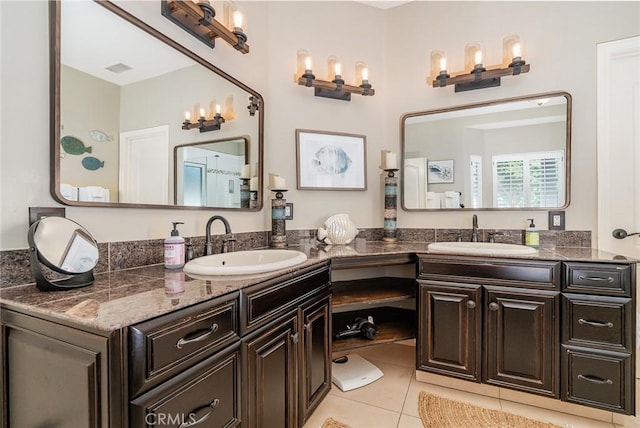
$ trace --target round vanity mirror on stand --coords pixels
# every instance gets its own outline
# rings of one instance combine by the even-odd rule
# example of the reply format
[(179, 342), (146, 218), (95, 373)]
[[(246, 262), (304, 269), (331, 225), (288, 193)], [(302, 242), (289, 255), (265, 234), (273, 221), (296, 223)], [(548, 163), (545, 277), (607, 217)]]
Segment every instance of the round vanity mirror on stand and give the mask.
[[(36, 286), (43, 291), (56, 291), (65, 290), (87, 286), (92, 284), (94, 279), (93, 272), (99, 257), (97, 243), (88, 231), (77, 223), (69, 219), (61, 217), (45, 217), (33, 223), (28, 232), (28, 240), (31, 264), (31, 268), (36, 280)], [(56, 272), (67, 276), (62, 279), (51, 279), (46, 277), (42, 265)]]

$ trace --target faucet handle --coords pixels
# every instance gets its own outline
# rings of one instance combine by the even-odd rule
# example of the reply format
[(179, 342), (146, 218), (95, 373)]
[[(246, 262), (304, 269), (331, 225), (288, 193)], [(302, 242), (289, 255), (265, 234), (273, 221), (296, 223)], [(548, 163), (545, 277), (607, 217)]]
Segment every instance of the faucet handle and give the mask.
[(222, 252), (224, 253), (228, 252), (232, 252), (235, 250), (234, 245), (236, 241), (236, 237), (235, 239), (231, 234), (231, 237), (227, 238), (223, 238), (222, 243)]
[(489, 242), (491, 243), (495, 243), (495, 236), (498, 235), (504, 235), (504, 233), (502, 232), (496, 231), (494, 232), (488, 232), (489, 238)]

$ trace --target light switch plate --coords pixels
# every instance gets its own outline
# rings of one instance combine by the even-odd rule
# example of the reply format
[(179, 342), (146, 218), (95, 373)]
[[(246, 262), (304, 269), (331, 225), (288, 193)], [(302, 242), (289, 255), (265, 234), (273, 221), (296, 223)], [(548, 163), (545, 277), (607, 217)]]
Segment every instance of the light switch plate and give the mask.
[(29, 224), (30, 226), (36, 221), (49, 216), (65, 217), (66, 215), (64, 207), (29, 207)]
[(548, 230), (565, 230), (565, 211), (549, 211)]

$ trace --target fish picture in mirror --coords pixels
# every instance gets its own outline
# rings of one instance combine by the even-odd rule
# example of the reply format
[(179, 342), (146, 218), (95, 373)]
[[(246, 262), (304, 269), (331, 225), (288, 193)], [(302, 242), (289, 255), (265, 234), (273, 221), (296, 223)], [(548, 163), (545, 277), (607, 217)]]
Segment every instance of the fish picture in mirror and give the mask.
[(99, 142), (109, 142), (113, 140), (113, 137), (109, 136), (105, 133), (99, 130), (91, 130), (89, 134), (94, 141)]
[(84, 157), (81, 162), (83, 167), (88, 170), (93, 171), (97, 170), (100, 168), (104, 167), (104, 161), (100, 161), (100, 160), (94, 157)]
[(81, 155), (85, 153), (92, 153), (92, 146), (87, 146), (79, 139), (75, 137), (71, 136), (66, 136), (61, 139), (61, 145), (65, 152), (69, 154), (77, 155)]
[(346, 152), (342, 148), (334, 146), (324, 146), (315, 153), (315, 158), (311, 161), (317, 172), (328, 175), (341, 175), (346, 173), (352, 163), (352, 161)]

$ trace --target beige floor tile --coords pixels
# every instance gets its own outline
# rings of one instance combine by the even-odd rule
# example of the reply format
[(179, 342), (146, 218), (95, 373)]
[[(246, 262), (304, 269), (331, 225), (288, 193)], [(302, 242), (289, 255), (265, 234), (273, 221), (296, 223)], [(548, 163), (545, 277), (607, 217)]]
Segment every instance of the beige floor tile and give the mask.
[(341, 391), (334, 383), (329, 394), (339, 397), (344, 398), (379, 407), (388, 410), (400, 413), (402, 409), (407, 391), (414, 372), (412, 368), (405, 367), (378, 361), (371, 361), (384, 373), (383, 377), (366, 386), (345, 392)]
[(541, 408), (598, 420), (608, 422), (612, 422), (612, 412), (588, 407), (576, 404), (564, 402), (559, 400), (541, 396), (508, 389), (504, 388), (500, 388), (500, 399), (518, 403), (525, 404)]
[(366, 359), (374, 362), (384, 362), (411, 368), (415, 369), (415, 361), (416, 357), (415, 352), (415, 346), (410, 346), (402, 345), (394, 343), (377, 345), (360, 348), (354, 351)]
[(499, 398), (500, 396), (500, 389), (496, 386), (478, 383), (452, 377), (421, 371), (416, 371), (415, 377), (418, 381), (441, 386), (460, 390), (490, 397)]
[(347, 424), (352, 428), (396, 428), (400, 417), (399, 413), (393, 412), (369, 405), (332, 395), (328, 395), (325, 399), (318, 407), (304, 426), (304, 428), (319, 428), (325, 420), (329, 417), (341, 422)]
[(400, 416), (400, 420), (398, 424), (397, 428), (423, 428), (423, 426), (422, 421), (418, 418), (411, 416), (403, 414)]
[(613, 413), (613, 424), (619, 427), (632, 428), (640, 428), (640, 417), (627, 416), (619, 414)]
[(513, 402), (505, 400), (501, 400), (501, 404), (504, 411), (528, 417), (530, 418), (566, 426), (568, 428), (613, 428), (613, 423), (601, 421), (554, 411), (541, 408)]
[(476, 394), (468, 392), (425, 383), (412, 380), (405, 402), (402, 413), (410, 416), (419, 417), (418, 410), (418, 399), (420, 391), (426, 391), (444, 397), (456, 400), (470, 403), (490, 409), (499, 409), (501, 408), (499, 399)]

